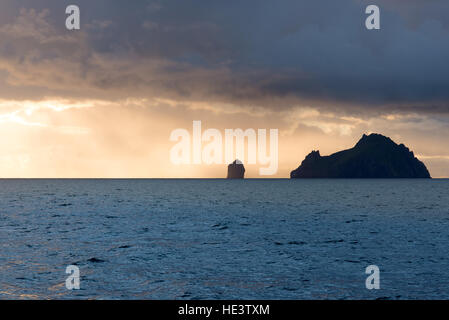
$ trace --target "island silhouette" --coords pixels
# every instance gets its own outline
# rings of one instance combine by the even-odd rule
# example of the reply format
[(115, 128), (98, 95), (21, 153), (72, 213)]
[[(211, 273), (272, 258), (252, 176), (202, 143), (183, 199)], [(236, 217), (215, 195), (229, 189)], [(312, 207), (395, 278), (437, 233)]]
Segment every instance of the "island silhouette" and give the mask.
[(430, 174), (423, 162), (416, 158), (413, 152), (403, 144), (397, 144), (388, 137), (378, 134), (373, 134), (367, 135), (364, 134), (354, 147), (350, 149), (337, 152), (328, 156), (321, 156), (319, 151), (313, 151), (304, 159), (299, 167), (291, 172), (290, 177), (293, 178), (431, 178)]
[(228, 165), (228, 170), (227, 179), (244, 179), (244, 177), (245, 169), (243, 164), (240, 160), (236, 159), (235, 161)]

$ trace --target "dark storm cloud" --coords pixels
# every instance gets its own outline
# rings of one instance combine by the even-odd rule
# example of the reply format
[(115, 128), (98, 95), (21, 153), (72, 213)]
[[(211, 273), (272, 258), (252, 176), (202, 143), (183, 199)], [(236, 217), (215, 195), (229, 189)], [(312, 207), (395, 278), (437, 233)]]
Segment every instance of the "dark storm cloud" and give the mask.
[[(343, 110), (399, 110), (428, 113), (449, 113), (449, 19), (449, 1), (385, 1), (338, 1), (332, 0), (310, 1), (289, 0), (279, 1), (251, 0), (242, 1), (186, 0), (143, 1), (83, 0), (74, 1), (81, 7), (83, 36), (75, 36), (64, 29), (65, 6), (73, 2), (42, 0), (4, 0), (0, 6), (0, 26), (17, 25), (20, 8), (35, 9), (37, 15), (25, 15), (32, 20), (44, 9), (50, 10), (44, 18), (54, 30), (39, 30), (33, 41), (28, 41), (20, 28), (5, 28), (0, 45), (0, 58), (16, 83), (22, 81), (27, 85), (38, 85), (31, 76), (26, 77), (26, 72), (40, 74), (50, 67), (53, 76), (42, 79), (40, 85), (50, 92), (67, 92), (69, 83), (86, 83), (89, 89), (80, 90), (77, 94), (99, 95), (112, 89), (122, 89), (137, 95), (159, 95), (173, 97), (212, 100), (277, 108), (303, 103), (318, 107), (337, 107)], [(369, 31), (364, 28), (365, 7), (373, 2), (381, 7), (381, 31)], [(53, 37), (53, 42), (36, 41), (38, 36)], [(23, 69), (24, 61), (34, 63)], [(41, 22), (37, 27), (45, 29), (45, 25)], [(59, 75), (68, 71), (69, 75)]]

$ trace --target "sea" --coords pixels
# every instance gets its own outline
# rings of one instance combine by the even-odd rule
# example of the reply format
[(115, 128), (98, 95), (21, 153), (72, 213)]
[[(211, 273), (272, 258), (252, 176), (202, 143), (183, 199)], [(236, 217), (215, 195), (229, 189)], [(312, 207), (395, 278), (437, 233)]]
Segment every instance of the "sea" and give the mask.
[[(294, 299), (449, 299), (449, 180), (440, 179), (392, 180), (325, 180), (254, 179), (236, 180), (212, 179), (170, 180), (136, 179), (132, 180), (0, 179), (0, 299)], [(75, 266), (79, 272), (79, 290), (66, 284), (75, 273), (66, 273), (68, 266)], [(366, 271), (368, 266), (377, 266), (378, 287), (370, 287), (372, 273)]]

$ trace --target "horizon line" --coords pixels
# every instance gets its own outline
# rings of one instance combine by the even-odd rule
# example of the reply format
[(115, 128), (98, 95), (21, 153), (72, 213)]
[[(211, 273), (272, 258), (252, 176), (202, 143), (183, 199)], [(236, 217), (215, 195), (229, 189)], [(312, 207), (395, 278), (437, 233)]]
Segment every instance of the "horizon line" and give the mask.
[(173, 178), (173, 177), (162, 178), (154, 177), (57, 177), (59, 178), (51, 177), (0, 177), (0, 180), (445, 180), (449, 179), (449, 177), (442, 177), (420, 178), (293, 178), (287, 177), (265, 178), (253, 178), (232, 179), (220, 177), (201, 178), (189, 177), (188, 178), (178, 177)]

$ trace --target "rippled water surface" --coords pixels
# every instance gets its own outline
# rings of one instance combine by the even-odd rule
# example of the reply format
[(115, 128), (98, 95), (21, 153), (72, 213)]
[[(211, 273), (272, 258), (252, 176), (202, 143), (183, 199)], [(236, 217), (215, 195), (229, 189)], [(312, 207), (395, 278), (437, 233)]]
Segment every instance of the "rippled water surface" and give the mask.
[[(216, 180), (0, 180), (0, 299), (28, 298), (127, 299), (374, 299), (449, 299), (449, 180), (250, 180), (238, 181)], [(66, 266), (76, 264), (81, 271), (81, 290), (70, 291), (65, 288)], [(381, 290), (366, 290), (365, 285), (365, 268), (372, 264), (379, 265)]]

